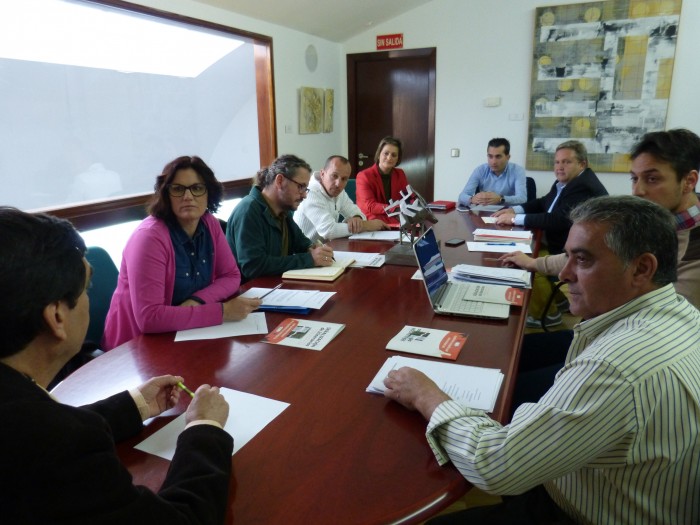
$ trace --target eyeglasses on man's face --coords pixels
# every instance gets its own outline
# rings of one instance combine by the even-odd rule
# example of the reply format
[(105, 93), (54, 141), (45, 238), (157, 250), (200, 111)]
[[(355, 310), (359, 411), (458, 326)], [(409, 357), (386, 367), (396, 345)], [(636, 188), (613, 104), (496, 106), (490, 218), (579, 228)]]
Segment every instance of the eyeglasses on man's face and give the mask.
[(183, 197), (185, 193), (188, 189), (192, 195), (192, 196), (197, 197), (202, 196), (207, 193), (207, 188), (206, 184), (202, 183), (197, 183), (187, 186), (179, 184), (169, 184), (167, 187), (169, 195), (175, 197)]
[(298, 190), (300, 194), (304, 195), (308, 193), (309, 192), (309, 188), (307, 184), (302, 184), (295, 181), (291, 178), (286, 176), (287, 175), (282, 174), (286, 179), (292, 182), (296, 185)]

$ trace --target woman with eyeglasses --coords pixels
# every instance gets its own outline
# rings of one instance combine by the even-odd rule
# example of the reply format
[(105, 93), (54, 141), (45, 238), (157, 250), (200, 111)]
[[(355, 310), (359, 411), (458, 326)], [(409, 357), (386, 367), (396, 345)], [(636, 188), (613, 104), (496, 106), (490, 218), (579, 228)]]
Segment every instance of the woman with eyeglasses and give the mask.
[(147, 209), (149, 215), (137, 228), (130, 238), (124, 250), (118, 282), (106, 320), (102, 348), (109, 350), (143, 333), (155, 333), (218, 325), (223, 322), (243, 319), (262, 303), (259, 299), (232, 297), (238, 290), (241, 278), (239, 269), (226, 240), (218, 220), (211, 214), (219, 208), (224, 190), (210, 168), (198, 157), (182, 156), (168, 163), (156, 179), (154, 195)]
[(395, 137), (387, 136), (380, 141), (374, 157), (374, 165), (358, 173), (356, 177), (356, 189), (357, 205), (369, 220), (379, 219), (390, 225), (398, 226), (398, 221), (388, 217), (384, 209), (389, 204), (390, 200), (396, 201), (401, 199), (400, 191), (405, 189), (408, 183), (405, 173), (402, 169), (397, 168), (402, 158), (402, 142)]

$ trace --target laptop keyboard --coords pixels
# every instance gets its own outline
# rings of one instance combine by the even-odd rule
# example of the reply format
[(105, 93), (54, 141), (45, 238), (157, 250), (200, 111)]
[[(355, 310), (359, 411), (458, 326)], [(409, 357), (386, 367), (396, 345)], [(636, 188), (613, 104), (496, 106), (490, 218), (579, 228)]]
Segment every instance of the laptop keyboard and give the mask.
[(463, 300), (463, 294), (457, 290), (453, 290), (452, 293), (444, 294), (442, 299), (443, 301), (440, 306), (441, 309), (447, 311), (464, 314), (480, 314), (483, 310), (483, 303), (475, 301)]

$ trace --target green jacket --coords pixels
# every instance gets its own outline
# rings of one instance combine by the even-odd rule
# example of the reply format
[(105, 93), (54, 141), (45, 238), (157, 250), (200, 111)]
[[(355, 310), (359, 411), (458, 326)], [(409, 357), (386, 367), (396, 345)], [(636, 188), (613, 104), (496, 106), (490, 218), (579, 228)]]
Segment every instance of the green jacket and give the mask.
[(289, 241), (289, 255), (282, 254), (282, 233), (279, 223), (272, 213), (259, 188), (253, 186), (248, 194), (235, 208), (228, 221), (226, 236), (242, 275), (242, 283), (259, 276), (272, 275), (280, 275), (288, 270), (314, 267), (313, 258), (308, 250), (312, 243), (302, 232), (289, 213), (286, 218)]

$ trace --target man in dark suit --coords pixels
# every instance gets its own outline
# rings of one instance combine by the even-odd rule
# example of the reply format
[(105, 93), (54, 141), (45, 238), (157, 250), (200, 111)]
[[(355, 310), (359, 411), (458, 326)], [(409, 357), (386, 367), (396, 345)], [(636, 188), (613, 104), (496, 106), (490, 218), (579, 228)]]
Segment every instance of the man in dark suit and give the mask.
[[(585, 146), (580, 142), (572, 140), (558, 145), (555, 152), (554, 169), (556, 179), (547, 195), (515, 207), (500, 210), (494, 214), (499, 225), (516, 225), (540, 229), (544, 232), (542, 255), (562, 253), (571, 225), (568, 214), (576, 205), (593, 197), (608, 195), (607, 191), (596, 175), (588, 166), (587, 152)], [(536, 274), (527, 323), (528, 327), (537, 328), (541, 327), (540, 317), (551, 292), (551, 283), (544, 275)], [(553, 304), (545, 320), (547, 327), (561, 324), (561, 314)]]
[(0, 309), (0, 420), (3, 426), (0, 435), (0, 491), (3, 501), (0, 519), (7, 524), (140, 524), (169, 523), (216, 524), (224, 521), (231, 469), (232, 437), (222, 429), (228, 416), (228, 405), (216, 388), (202, 384), (186, 411), (187, 428), (179, 436), (177, 449), (161, 490), (156, 494), (143, 487), (134, 486), (130, 475), (117, 457), (114, 441), (133, 436), (141, 430), (143, 421), (176, 405), (180, 395), (176, 385), (183, 377), (169, 375), (153, 378), (136, 388), (80, 409), (58, 403), (45, 389), (54, 376), (80, 348), (89, 323), (89, 302), (86, 292), (92, 271), (84, 257), (85, 243), (69, 222), (44, 215), (32, 215), (4, 206), (0, 210), (0, 245), (4, 246), (0, 264), (0, 288), (4, 297)]

